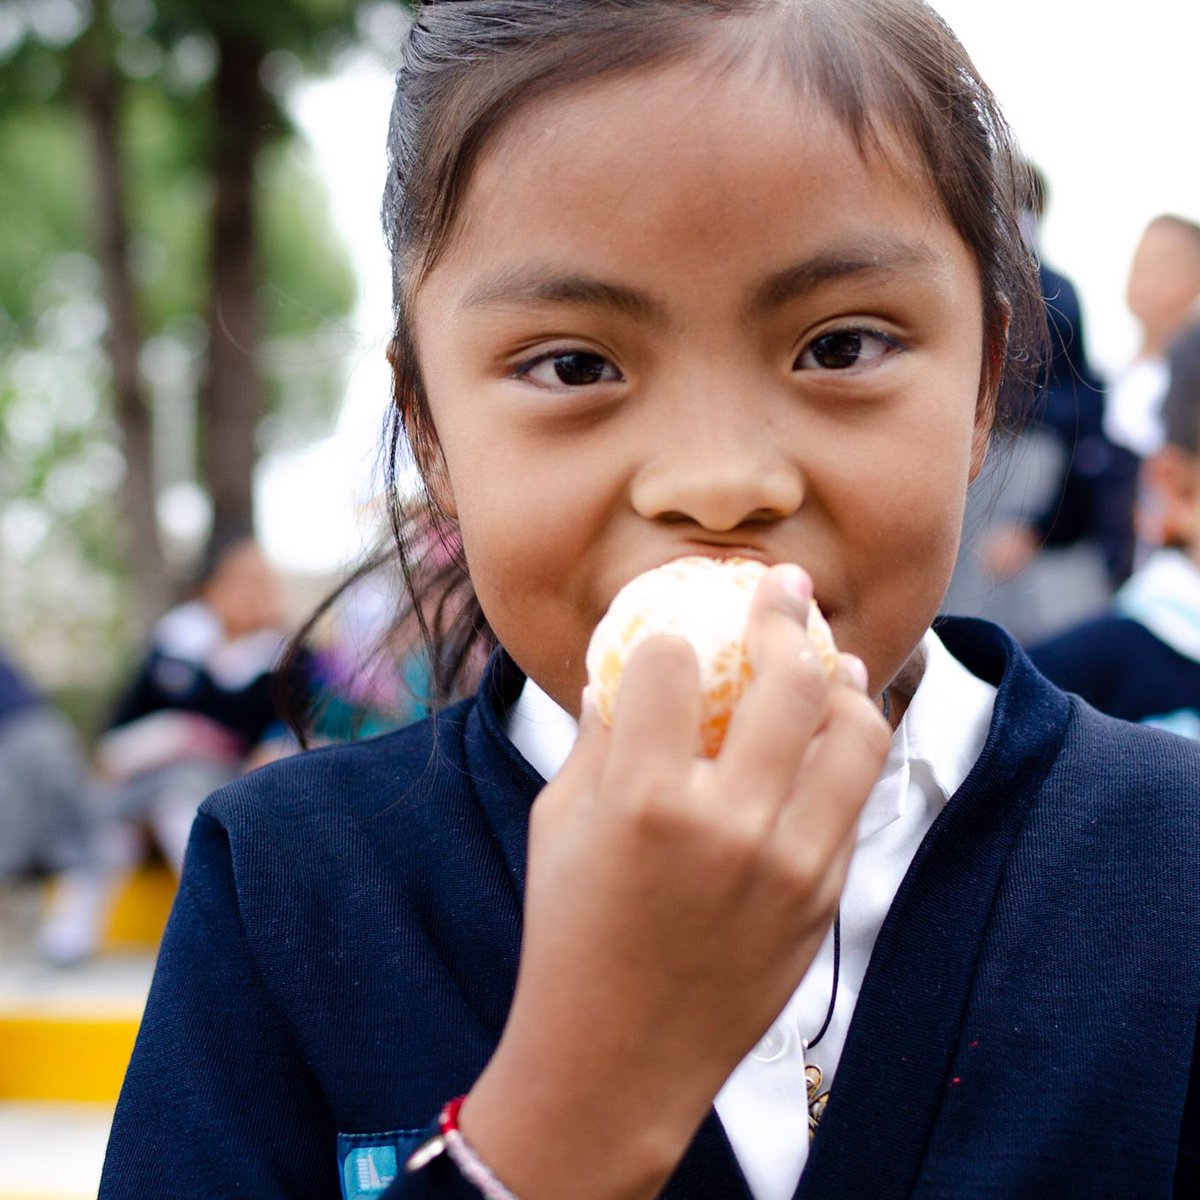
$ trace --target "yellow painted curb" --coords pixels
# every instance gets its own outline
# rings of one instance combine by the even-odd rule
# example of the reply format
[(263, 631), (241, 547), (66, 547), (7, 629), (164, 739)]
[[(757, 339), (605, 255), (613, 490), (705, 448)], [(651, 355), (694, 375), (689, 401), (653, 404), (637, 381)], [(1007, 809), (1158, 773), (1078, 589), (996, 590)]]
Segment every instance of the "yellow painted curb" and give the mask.
[(123, 885), (115, 898), (107, 924), (103, 944), (105, 950), (153, 949), (158, 946), (176, 891), (175, 875), (163, 864), (140, 867)]
[(136, 1016), (97, 1016), (84, 1012), (74, 1013), (57, 1011), (52, 1015), (41, 1016), (24, 1009), (0, 1012), (0, 1100), (115, 1102), (129, 1061), (140, 1018)]

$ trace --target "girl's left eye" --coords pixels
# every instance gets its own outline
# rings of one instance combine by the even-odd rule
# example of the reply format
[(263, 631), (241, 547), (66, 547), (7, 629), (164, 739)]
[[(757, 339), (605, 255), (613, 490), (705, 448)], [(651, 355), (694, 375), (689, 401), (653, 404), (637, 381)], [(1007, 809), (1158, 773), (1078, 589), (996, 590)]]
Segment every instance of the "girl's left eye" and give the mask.
[(794, 365), (793, 370), (845, 371), (869, 366), (881, 360), (899, 348), (899, 340), (881, 331), (862, 329), (839, 329), (818, 336), (801, 352)]
[(618, 369), (602, 355), (584, 351), (567, 351), (543, 355), (519, 367), (516, 374), (520, 377), (542, 386), (578, 388), (603, 382), (620, 381), (622, 377)]

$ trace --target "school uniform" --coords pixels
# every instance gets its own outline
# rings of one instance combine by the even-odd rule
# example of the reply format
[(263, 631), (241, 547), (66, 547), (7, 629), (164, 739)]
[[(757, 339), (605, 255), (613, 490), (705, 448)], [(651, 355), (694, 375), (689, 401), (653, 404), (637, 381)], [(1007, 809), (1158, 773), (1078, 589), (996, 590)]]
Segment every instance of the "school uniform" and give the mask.
[(1028, 649), (1032, 661), (1049, 679), (1108, 714), (1200, 739), (1200, 566), (1179, 549), (1157, 549), (1115, 596), (1112, 611)]
[[(275, 694), (279, 684), (278, 664), (286, 645), (286, 636), (277, 629), (263, 629), (229, 639), (216, 612), (201, 601), (190, 601), (171, 610), (156, 623), (145, 659), (117, 703), (107, 733), (125, 730), (168, 713), (180, 718), (199, 718), (222, 731), (235, 761), (281, 726)], [(303, 688), (310, 660), (305, 656), (289, 684)]]
[[(96, 799), (111, 837), (122, 838), (111, 830), (129, 825), (148, 825), (169, 866), (179, 871), (197, 807), (207, 795), (239, 774), (250, 751), (276, 741), (280, 750), (291, 749), (276, 697), (281, 687), (298, 692), (309, 687), (311, 658), (304, 654), (285, 677), (279, 665), (287, 641), (280, 629), (262, 629), (229, 638), (216, 611), (201, 601), (190, 601), (174, 608), (156, 622), (145, 658), (118, 702), (107, 728), (96, 741), (93, 754), (107, 784)], [(86, 926), (86, 914), (63, 912), (58, 918), (64, 929)]]
[[(836, 1080), (796, 1193), (797, 1198), (1161, 1196), (1196, 1194), (1200, 1096), (1190, 1095), (1200, 995), (1200, 748), (1182, 739), (1105, 718), (1046, 682), (1006, 633), (979, 621), (949, 620), (938, 631), (955, 658), (997, 689), (990, 731), (978, 759), (919, 845), (880, 929), (838, 1061)], [(234, 782), (203, 805), (115, 1122), (100, 1198), (156, 1196), (411, 1200), (476, 1196), (441, 1157), (413, 1176), (402, 1169), (445, 1099), (468, 1090), (490, 1057), (503, 1026), (517, 973), (528, 809), (543, 780), (507, 736), (506, 715), (525, 681), (507, 658), (497, 656), (477, 697), (426, 723), (365, 743), (319, 751)], [(750, 1200), (752, 1194), (718, 1116), (711, 1112), (663, 1194), (669, 1200)]]

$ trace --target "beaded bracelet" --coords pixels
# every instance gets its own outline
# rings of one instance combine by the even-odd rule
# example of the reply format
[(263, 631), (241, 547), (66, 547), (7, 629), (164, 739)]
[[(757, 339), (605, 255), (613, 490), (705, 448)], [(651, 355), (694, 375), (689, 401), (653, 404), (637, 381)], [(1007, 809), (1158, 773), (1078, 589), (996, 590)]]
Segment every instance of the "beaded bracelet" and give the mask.
[(441, 1111), (438, 1121), (439, 1133), (419, 1147), (407, 1161), (406, 1172), (413, 1173), (423, 1168), (442, 1153), (446, 1153), (463, 1178), (474, 1186), (486, 1200), (520, 1200), (495, 1175), (464, 1138), (458, 1126), (459, 1112), (466, 1097), (461, 1095), (446, 1104)]

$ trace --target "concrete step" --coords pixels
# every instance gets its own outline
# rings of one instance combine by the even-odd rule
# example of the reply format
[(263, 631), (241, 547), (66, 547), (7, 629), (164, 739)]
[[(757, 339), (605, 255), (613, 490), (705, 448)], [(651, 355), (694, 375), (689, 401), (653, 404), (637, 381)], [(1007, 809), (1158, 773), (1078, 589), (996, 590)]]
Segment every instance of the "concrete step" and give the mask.
[(0, 1200), (95, 1200), (113, 1111), (111, 1104), (45, 1104), (0, 1102)]
[(115, 1102), (144, 1007), (157, 946), (174, 891), (174, 881), (165, 869), (151, 866), (135, 873), (113, 898), (97, 956), (71, 966), (54, 966), (42, 960), (34, 946), (38, 920), (10, 921), (8, 934), (0, 948), (0, 1101)]
[(148, 993), (158, 941), (174, 891), (174, 879), (162, 868), (146, 868), (131, 878), (114, 899), (98, 955), (71, 967), (51, 966), (36, 953), (35, 938), (48, 898), (41, 888), (10, 889), (0, 900), (0, 1200), (95, 1200), (113, 1110)]

